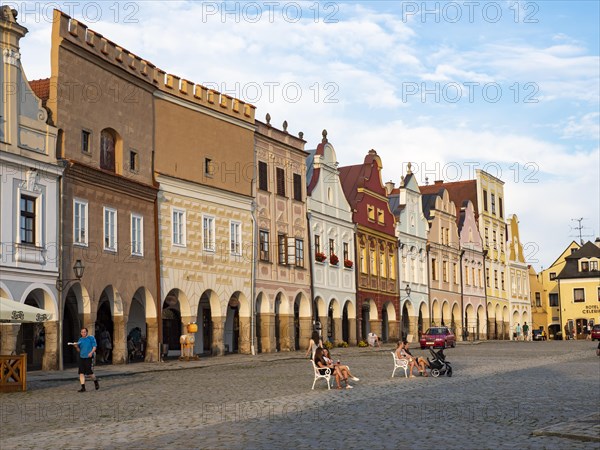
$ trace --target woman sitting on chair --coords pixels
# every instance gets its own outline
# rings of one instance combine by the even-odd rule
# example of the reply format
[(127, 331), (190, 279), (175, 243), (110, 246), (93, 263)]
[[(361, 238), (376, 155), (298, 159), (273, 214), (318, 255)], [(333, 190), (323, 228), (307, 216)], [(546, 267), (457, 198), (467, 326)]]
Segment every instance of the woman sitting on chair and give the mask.
[(396, 357), (399, 359), (403, 359), (408, 361), (409, 365), (409, 367), (410, 377), (414, 377), (413, 373), (412, 372), (416, 364), (416, 362), (412, 356), (408, 353), (406, 352), (405, 347), (405, 343), (401, 341), (398, 341), (396, 350), (395, 351)]
[(319, 347), (316, 350), (314, 360), (315, 365), (317, 366), (320, 374), (325, 375), (327, 369), (330, 369), (330, 373), (335, 376), (337, 387), (338, 389), (342, 389), (340, 382), (341, 377), (340, 372), (333, 364), (327, 362), (323, 355), (323, 348)]
[[(323, 356), (326, 362), (335, 366), (340, 372), (340, 374), (345, 381), (348, 386), (347, 379), (349, 378), (356, 382), (360, 379), (352, 375), (348, 366), (340, 364), (339, 360), (335, 364), (331, 357), (328, 349), (323, 349)], [(352, 386), (349, 387), (352, 388)]]
[[(419, 357), (413, 357), (409, 349), (409, 344), (406, 340), (403, 343), (404, 352), (405, 351), (407, 355), (414, 359), (416, 367), (417, 367), (419, 373), (423, 376), (427, 377), (428, 375), (426, 369), (427, 368), (429, 368), (429, 364), (425, 358)], [(411, 376), (412, 374), (412, 369), (411, 371)]]

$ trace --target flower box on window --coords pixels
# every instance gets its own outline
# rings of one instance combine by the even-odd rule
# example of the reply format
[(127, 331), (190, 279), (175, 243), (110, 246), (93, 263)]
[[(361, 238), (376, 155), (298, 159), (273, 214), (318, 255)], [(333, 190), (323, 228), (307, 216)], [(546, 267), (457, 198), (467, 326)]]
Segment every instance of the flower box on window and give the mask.
[(338, 265), (339, 261), (339, 260), (338, 256), (332, 253), (330, 256), (330, 264), (334, 265)]
[(325, 254), (321, 252), (316, 252), (315, 255), (315, 260), (319, 262), (324, 262), (327, 258)]
[(347, 268), (352, 268), (353, 266), (353, 261), (349, 260), (350, 259), (345, 259), (344, 262), (344, 267)]

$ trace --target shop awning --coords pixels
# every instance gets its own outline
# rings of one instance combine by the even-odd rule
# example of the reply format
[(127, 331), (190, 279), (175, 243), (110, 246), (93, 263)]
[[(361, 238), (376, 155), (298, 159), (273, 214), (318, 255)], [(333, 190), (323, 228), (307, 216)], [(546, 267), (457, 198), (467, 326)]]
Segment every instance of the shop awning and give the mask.
[(43, 322), (52, 320), (53, 313), (45, 310), (11, 300), (0, 296), (0, 322), (20, 323), (27, 322)]

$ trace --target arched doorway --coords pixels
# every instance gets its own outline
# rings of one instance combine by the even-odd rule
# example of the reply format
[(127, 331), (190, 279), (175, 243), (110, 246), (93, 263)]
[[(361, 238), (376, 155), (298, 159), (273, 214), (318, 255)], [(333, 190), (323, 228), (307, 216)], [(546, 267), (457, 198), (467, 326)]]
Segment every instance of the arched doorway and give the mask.
[(104, 363), (108, 364), (112, 363), (112, 355), (114, 332), (114, 325), (109, 298), (105, 289), (100, 298), (97, 314), (95, 335), (99, 350), (98, 353), (97, 363)]
[(362, 304), (361, 317), (361, 339), (366, 341), (367, 337), (370, 332), (370, 306), (367, 300)]
[(349, 342), (349, 321), (348, 308), (349, 302), (345, 302), (343, 309), (342, 318), (342, 340), (347, 343)]
[[(211, 291), (205, 291), (201, 296), (198, 305), (197, 316), (196, 320), (199, 325), (199, 331), (196, 336), (195, 352), (207, 356), (212, 356), (213, 354), (212, 344), (213, 340), (213, 330), (212, 313), (210, 299)], [(227, 313), (229, 315), (229, 307)]]
[(382, 309), (382, 325), (381, 338), (383, 342), (387, 342), (389, 337), (389, 321), (387, 309), (385, 306)]
[(266, 300), (263, 293), (259, 293), (259, 294), (256, 300), (255, 309), (255, 322), (256, 344), (256, 352), (259, 353), (263, 352), (263, 345), (262, 341), (263, 337), (262, 326), (262, 315), (261, 313), (262, 303), (267, 301)]
[(235, 292), (231, 297), (228, 304), (225, 323), (224, 337), (225, 353), (239, 353), (239, 348), (240, 327), (239, 316), (240, 303), (239, 300), (239, 293)]
[(424, 324), (423, 323), (423, 314), (421, 308), (419, 308), (418, 318), (417, 325), (417, 335), (419, 340), (421, 336), (422, 335), (424, 330), (423, 329)]
[(182, 333), (180, 305), (178, 297), (178, 291), (173, 290), (166, 297), (162, 307), (162, 319), (163, 335), (162, 342), (168, 352), (170, 350), (176, 351), (180, 351), (180, 344), (179, 339)]
[(405, 302), (403, 306), (402, 313), (402, 324), (401, 328), (402, 332), (400, 337), (403, 341), (407, 339), (407, 334), (411, 334), (410, 325), (409, 311), (407, 302)]
[(294, 315), (293, 319), (294, 331), (294, 347), (295, 351), (300, 350), (300, 297), (296, 297), (294, 304)]
[(334, 309), (333, 300), (329, 305), (328, 309), (327, 318), (326, 335), (327, 339), (331, 342), (335, 342), (335, 338), (334, 313)]
[[(143, 295), (144, 295), (143, 289), (139, 289), (132, 299), (129, 311), (127, 326), (127, 336), (128, 362), (140, 362), (144, 361), (146, 345), (147, 330)], [(131, 350), (129, 342), (131, 339)]]
[(275, 300), (274, 311), (275, 316), (274, 317), (274, 321), (275, 331), (274, 329), (275, 337), (275, 350), (280, 353), (281, 349), (281, 334), (280, 330), (281, 324), (280, 312), (282, 301), (282, 294), (278, 293)]
[(78, 365), (78, 355), (76, 349), (72, 346), (68, 345), (68, 342), (77, 341), (80, 336), (82, 318), (82, 312), (79, 311), (78, 306), (77, 296), (73, 288), (70, 288), (65, 298), (62, 333), (63, 337), (62, 341), (63, 359), (63, 367), (66, 368), (73, 367)]
[[(22, 323), (17, 334), (16, 350), (20, 353), (27, 353), (27, 370), (41, 370), (46, 343), (46, 337), (45, 328), (43, 323)], [(38, 301), (35, 290), (27, 296), (24, 303), (35, 308), (43, 308), (43, 300)]]

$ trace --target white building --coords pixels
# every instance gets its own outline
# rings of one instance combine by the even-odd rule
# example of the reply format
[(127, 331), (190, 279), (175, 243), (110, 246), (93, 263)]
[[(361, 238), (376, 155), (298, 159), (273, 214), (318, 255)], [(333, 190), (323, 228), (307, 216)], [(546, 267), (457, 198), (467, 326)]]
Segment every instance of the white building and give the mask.
[(22, 325), (2, 324), (0, 352), (4, 354), (28, 352), (28, 368), (57, 369), (59, 307), (57, 301), (56, 282), (59, 275), (59, 263), (60, 245), (58, 218), (60, 194), (60, 182), (63, 170), (57, 163), (56, 156), (57, 129), (49, 124), (48, 114), (41, 101), (34, 93), (21, 67), (19, 40), (27, 34), (27, 29), (16, 22), (16, 12), (5, 5), (0, 11), (0, 25), (3, 66), (0, 76), (0, 84), (3, 88), (0, 93), (0, 169), (2, 177), (0, 188), (0, 296), (44, 309), (53, 314), (52, 321)]
[(327, 141), (327, 133), (323, 130), (323, 138), (316, 150), (309, 151), (310, 155), (307, 159), (308, 211), (310, 236), (313, 289), (313, 318), (321, 323), (323, 338), (336, 343), (342, 341), (356, 345), (356, 289), (355, 272), (356, 264), (354, 244), (355, 225), (352, 221), (352, 211), (345, 197), (339, 177), (338, 164), (334, 147)]
[(522, 331), (525, 323), (529, 326), (528, 334), (531, 338), (532, 326), (531, 303), (529, 298), (530, 292), (530, 288), (527, 264), (524, 257), (523, 248), (519, 234), (518, 219), (516, 215), (510, 215), (507, 220), (507, 239), (506, 246), (508, 254), (508, 283), (509, 293), (508, 297), (510, 316), (510, 327), (514, 334), (515, 328), (519, 323)]
[(399, 240), (398, 260), (399, 264), (399, 287), (402, 316), (402, 334), (408, 338), (410, 335), (412, 341), (417, 340), (420, 332), (424, 332), (430, 325), (430, 314), (428, 276), (427, 241), (429, 226), (428, 222), (423, 213), (420, 189), (409, 164), (406, 176), (402, 180), (399, 187), (395, 189), (392, 182), (386, 184), (390, 208), (397, 219), (396, 234)]

